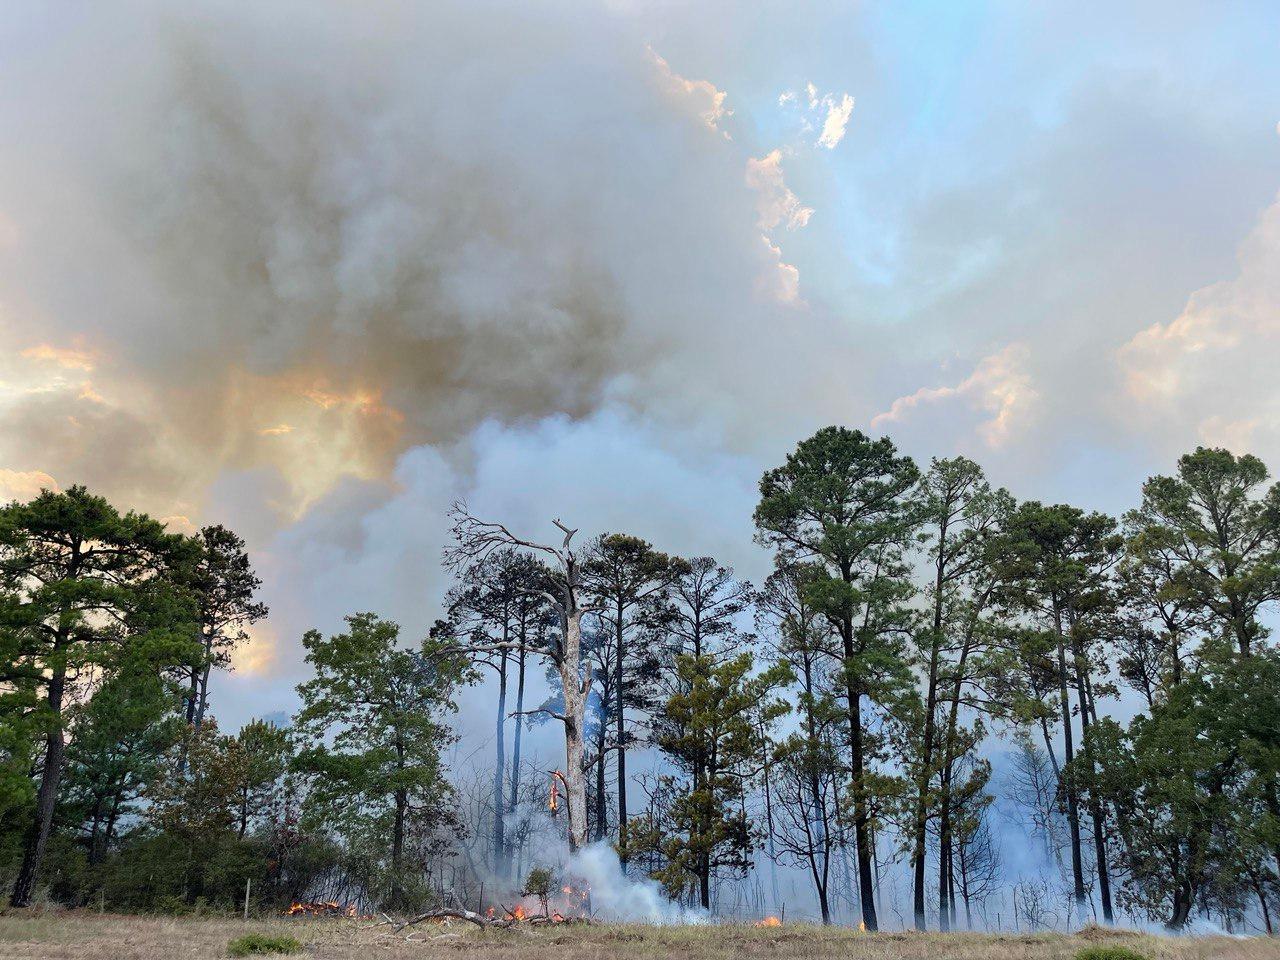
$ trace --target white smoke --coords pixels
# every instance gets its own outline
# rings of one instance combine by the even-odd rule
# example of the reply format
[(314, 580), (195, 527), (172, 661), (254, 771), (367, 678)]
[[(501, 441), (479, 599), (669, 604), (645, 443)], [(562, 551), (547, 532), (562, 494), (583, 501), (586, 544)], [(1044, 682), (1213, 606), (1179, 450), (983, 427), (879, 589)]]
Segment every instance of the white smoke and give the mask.
[(569, 871), (584, 881), (590, 889), (592, 913), (600, 919), (655, 924), (689, 924), (706, 922), (710, 919), (704, 911), (688, 908), (673, 901), (664, 894), (658, 883), (650, 879), (636, 879), (624, 874), (615, 850), (606, 843), (593, 843), (570, 858)]

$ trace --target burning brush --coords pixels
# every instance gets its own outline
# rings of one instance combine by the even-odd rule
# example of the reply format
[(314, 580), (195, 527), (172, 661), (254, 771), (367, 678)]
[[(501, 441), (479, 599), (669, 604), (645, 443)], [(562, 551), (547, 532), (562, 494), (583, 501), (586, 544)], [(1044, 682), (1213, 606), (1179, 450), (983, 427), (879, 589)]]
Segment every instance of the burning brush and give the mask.
[(333, 901), (295, 902), (282, 914), (289, 917), (333, 917), (360, 918), (361, 916), (354, 904), (343, 905)]
[[(510, 928), (556, 924), (587, 924), (593, 922), (590, 913), (590, 890), (585, 884), (575, 885), (575, 881), (562, 883), (554, 879), (551, 869), (535, 868), (530, 873), (522, 889), (516, 894), (522, 901), (510, 907), (501, 903), (478, 912), (460, 906), (437, 908), (402, 921), (383, 914), (384, 919), (373, 926), (389, 926), (396, 936), (414, 926), (422, 923), (447, 924), (454, 920), (462, 920), (484, 928)], [(552, 798), (556, 796), (553, 786)]]

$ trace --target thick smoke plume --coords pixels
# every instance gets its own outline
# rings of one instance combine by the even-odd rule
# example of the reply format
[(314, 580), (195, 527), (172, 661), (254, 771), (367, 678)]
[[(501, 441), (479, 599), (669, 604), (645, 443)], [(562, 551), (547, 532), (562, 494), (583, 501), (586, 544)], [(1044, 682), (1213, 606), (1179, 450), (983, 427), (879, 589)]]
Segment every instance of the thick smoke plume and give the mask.
[[(733, 400), (735, 383), (753, 382), (753, 410), (784, 421), (849, 399), (844, 389), (816, 398), (824, 361), (834, 372), (847, 341), (818, 311), (785, 296), (796, 274), (759, 232), (756, 196), (743, 177), (751, 146), (730, 137), (726, 92), (682, 77), (623, 19), (571, 6), (287, 3), (265, 7), (207, 0), (181, 10), (144, 2), (112, 13), (81, 9), (31, 13), (32, 53), (8, 66), (3, 125), (42, 133), (2, 162), (0, 207), (11, 224), (0, 285), (9, 345), (80, 351), (88, 368), (13, 404), (4, 414), (14, 468), (45, 470), (61, 483), (85, 479), (137, 499), (152, 491), (198, 511), (204, 485), (225, 464), (283, 469), (291, 496), (307, 502), (344, 475), (385, 476), (398, 453), (420, 443), (449, 444), (486, 418), (512, 423), (556, 412), (579, 418), (609, 401), (665, 417), (700, 409), (720, 433), (745, 433), (749, 419)], [(837, 349), (778, 375), (799, 325)], [(32, 434), (58, 418), (80, 425), (45, 434), (40, 464), (29, 464)], [(133, 453), (125, 462), (103, 455), (124, 446)], [(27, 363), (57, 367), (48, 352)], [(706, 119), (708, 95), (721, 111)]]

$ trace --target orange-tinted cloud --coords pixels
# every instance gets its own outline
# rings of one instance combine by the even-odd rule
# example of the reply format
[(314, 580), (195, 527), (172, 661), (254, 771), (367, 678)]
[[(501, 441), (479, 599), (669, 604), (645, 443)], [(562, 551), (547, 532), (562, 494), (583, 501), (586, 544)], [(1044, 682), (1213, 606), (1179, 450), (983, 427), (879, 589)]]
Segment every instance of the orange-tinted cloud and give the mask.
[(61, 347), (46, 343), (41, 343), (22, 350), (20, 355), (27, 359), (53, 363), (64, 368), (91, 371), (96, 367), (97, 357), (91, 350), (71, 347)]

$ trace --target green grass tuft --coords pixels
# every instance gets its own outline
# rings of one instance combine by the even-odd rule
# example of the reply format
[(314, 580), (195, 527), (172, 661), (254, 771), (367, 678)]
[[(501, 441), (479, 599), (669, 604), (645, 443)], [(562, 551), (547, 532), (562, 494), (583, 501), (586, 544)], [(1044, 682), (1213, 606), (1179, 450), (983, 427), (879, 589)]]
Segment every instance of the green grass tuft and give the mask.
[(229, 955), (235, 957), (268, 954), (290, 954), (302, 951), (302, 945), (295, 937), (284, 935), (272, 935), (260, 933), (249, 933), (231, 940), (227, 947)]
[(1075, 960), (1149, 960), (1144, 955), (1126, 947), (1113, 945), (1100, 945), (1084, 948), (1077, 952)]

